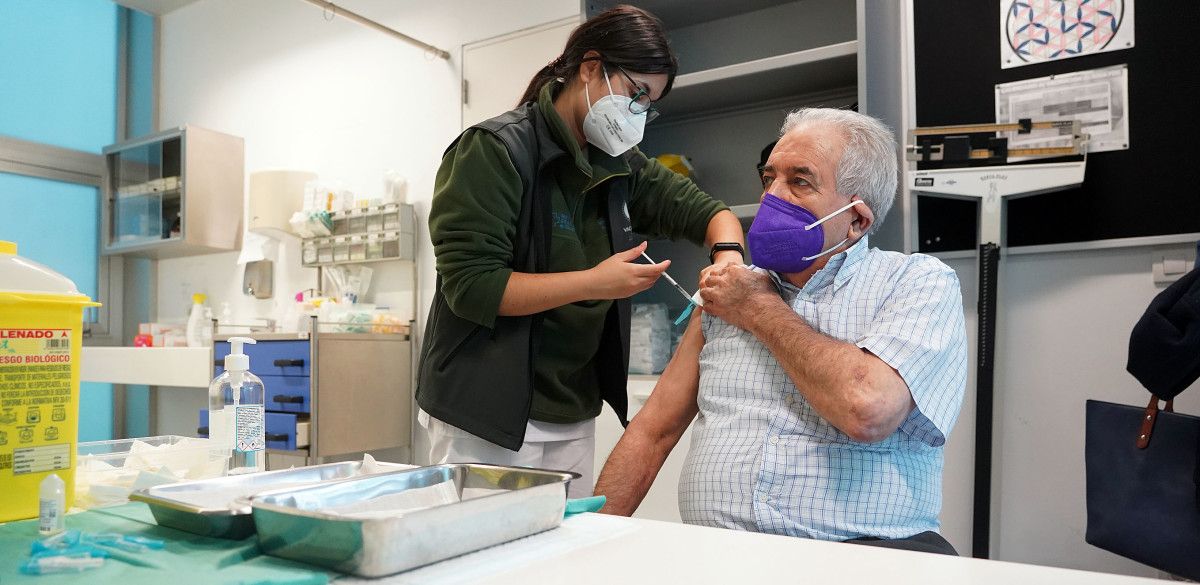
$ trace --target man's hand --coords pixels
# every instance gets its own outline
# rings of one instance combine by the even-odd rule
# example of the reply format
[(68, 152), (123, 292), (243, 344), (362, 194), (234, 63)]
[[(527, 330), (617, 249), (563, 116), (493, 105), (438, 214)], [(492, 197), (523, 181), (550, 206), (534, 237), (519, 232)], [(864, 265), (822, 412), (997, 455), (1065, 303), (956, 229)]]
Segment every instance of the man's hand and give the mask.
[(704, 268), (700, 274), (697, 289), (703, 288), (706, 277), (715, 271), (728, 266), (735, 265), (744, 265), (744, 260), (741, 253), (735, 250), (723, 250), (715, 254), (713, 258), (713, 264)]
[(783, 303), (768, 275), (764, 273), (757, 273), (741, 265), (735, 264), (729, 264), (721, 266), (714, 266), (705, 272), (699, 292), (705, 303), (703, 310), (735, 326), (749, 331), (754, 318), (762, 313), (764, 309), (774, 303)]

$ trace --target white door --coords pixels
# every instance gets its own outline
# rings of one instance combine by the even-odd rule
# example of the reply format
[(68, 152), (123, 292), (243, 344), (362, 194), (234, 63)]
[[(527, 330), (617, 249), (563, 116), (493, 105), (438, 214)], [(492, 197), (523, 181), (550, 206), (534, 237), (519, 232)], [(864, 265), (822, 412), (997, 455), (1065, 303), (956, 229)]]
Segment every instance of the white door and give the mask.
[(513, 109), (534, 74), (560, 54), (571, 31), (581, 23), (578, 15), (463, 46), (463, 89), (462, 128), (465, 129), (479, 122)]

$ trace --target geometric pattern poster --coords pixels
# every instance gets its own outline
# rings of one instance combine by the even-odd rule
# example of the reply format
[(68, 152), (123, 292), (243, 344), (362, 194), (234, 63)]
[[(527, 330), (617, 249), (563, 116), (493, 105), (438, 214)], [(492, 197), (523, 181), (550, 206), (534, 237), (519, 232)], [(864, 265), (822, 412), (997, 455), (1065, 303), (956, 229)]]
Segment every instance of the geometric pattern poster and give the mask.
[(999, 0), (1001, 63), (1003, 69), (1134, 47), (1134, 0)]

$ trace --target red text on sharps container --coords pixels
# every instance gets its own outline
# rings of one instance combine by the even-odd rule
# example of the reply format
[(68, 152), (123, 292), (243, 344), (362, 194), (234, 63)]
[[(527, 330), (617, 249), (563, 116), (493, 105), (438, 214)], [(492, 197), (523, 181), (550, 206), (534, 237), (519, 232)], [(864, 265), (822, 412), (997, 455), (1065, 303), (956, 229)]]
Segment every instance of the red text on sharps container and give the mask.
[(50, 330), (26, 330), (0, 329), (0, 339), (41, 339), (54, 337), (54, 332)]
[(71, 361), (71, 356), (68, 354), (61, 354), (57, 355), (0, 355), (0, 364), (37, 363), (67, 363)]

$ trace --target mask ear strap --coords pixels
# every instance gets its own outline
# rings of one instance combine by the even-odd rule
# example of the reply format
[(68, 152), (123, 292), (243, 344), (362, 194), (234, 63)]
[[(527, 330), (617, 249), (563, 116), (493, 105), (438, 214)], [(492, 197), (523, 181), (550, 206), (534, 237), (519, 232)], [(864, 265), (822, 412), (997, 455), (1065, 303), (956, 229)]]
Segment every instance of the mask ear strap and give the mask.
[(610, 79), (602, 62), (602, 72), (606, 81), (606, 83), (610, 92), (610, 95), (615, 95), (612, 88)]
[(859, 200), (855, 200), (809, 225), (803, 229), (808, 230), (820, 225), (826, 221), (852, 207), (859, 204), (865, 204), (865, 201)]
[(813, 260), (829, 254), (836, 250), (849, 241), (849, 237), (842, 240), (842, 241), (826, 250), (816, 255), (808, 257), (802, 257), (802, 260), (807, 261)]

